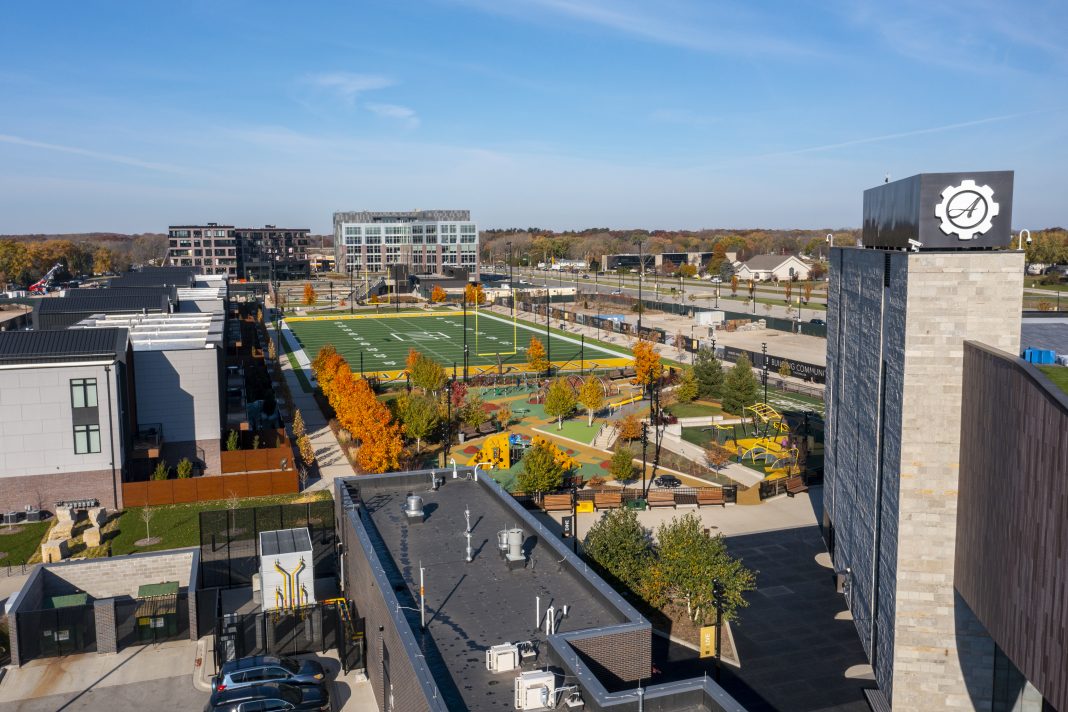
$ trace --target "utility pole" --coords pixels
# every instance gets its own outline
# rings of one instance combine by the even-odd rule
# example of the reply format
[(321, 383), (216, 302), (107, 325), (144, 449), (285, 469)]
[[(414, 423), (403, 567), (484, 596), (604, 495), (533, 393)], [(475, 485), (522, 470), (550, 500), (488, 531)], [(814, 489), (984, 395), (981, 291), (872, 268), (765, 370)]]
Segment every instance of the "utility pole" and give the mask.
[(463, 375), (464, 383), (467, 383), (468, 377), (468, 355), (467, 332), (467, 320), (466, 297), (466, 285), (462, 294), (463, 316)]
[(719, 682), (720, 678), (721, 658), (721, 653), (722, 605), (723, 590), (722, 585), (717, 578), (713, 582), (713, 595), (716, 608), (715, 654), (715, 681)]
[(551, 347), (550, 322), (551, 303), (547, 276), (545, 281), (546, 301), (546, 333), (547, 373), (547, 377), (552, 377)]

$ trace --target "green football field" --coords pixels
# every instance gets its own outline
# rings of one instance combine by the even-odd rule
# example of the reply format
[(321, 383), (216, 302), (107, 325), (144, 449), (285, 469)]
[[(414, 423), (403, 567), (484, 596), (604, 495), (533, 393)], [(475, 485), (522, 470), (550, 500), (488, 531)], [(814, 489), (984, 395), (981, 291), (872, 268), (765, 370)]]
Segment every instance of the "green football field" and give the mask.
[[(425, 313), (419, 314), (348, 316), (286, 319), (286, 324), (309, 359), (313, 359), (323, 345), (332, 344), (354, 370), (359, 370), (362, 358), (364, 372), (394, 373), (404, 369), (409, 349), (416, 349), (448, 367), (454, 363), (462, 369), (464, 349), (464, 318), (462, 314)], [(467, 341), (470, 365), (473, 371), (497, 372), (498, 366), (505, 372), (526, 370), (526, 349), (533, 335), (546, 344), (545, 330), (537, 330), (497, 315), (467, 313)], [(631, 358), (625, 350), (614, 351), (588, 343), (583, 346), (579, 336), (565, 337), (552, 334), (548, 350), (552, 362), (562, 369), (624, 366)]]

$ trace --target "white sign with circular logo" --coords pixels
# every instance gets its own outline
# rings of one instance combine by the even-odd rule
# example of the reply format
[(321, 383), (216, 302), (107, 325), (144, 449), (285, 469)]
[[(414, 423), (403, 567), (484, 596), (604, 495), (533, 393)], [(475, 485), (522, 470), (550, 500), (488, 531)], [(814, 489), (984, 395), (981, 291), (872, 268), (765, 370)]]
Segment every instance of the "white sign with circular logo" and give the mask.
[(941, 194), (942, 200), (935, 208), (935, 216), (941, 220), (940, 229), (947, 235), (956, 234), (960, 240), (971, 240), (989, 231), (992, 226), (992, 219), (999, 214), (1000, 206), (994, 199), (994, 190), (987, 185), (978, 186), (973, 180), (965, 179), (957, 186), (946, 187)]

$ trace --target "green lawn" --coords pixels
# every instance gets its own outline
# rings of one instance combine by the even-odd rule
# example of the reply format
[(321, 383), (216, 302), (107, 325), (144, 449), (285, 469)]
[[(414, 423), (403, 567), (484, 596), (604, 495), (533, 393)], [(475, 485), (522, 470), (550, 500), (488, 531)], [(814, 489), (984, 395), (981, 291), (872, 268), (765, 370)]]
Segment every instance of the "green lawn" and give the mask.
[[(199, 512), (204, 511), (227, 509), (227, 501), (212, 501), (193, 504), (152, 507), (153, 513), (149, 526), (152, 537), (162, 538), (159, 543), (143, 547), (137, 546), (135, 542), (146, 537), (146, 525), (141, 515), (144, 508), (132, 507), (124, 510), (119, 517), (117, 532), (110, 541), (114, 555), (196, 546), (199, 546)], [(293, 502), (303, 495), (286, 495), (269, 497), (244, 499), (239, 502), (241, 508)], [(327, 499), (331, 496), (327, 490), (313, 493), (316, 499)]]
[(677, 403), (673, 404), (666, 409), (669, 413), (679, 418), (712, 416), (724, 414), (719, 405), (711, 402), (701, 401), (694, 401), (690, 403)]
[(1047, 365), (1038, 367), (1053, 383), (1066, 393), (1068, 393), (1068, 367)]
[(697, 426), (693, 427), (686, 427), (682, 428), (682, 439), (687, 442), (703, 447), (708, 447), (715, 433), (709, 429), (712, 426)]
[[(462, 367), (465, 341), (463, 315), (452, 312), (420, 316), (401, 316), (377, 319), (343, 319), (301, 321), (287, 320), (289, 326), (309, 358), (313, 358), (324, 344), (333, 344), (354, 370), (359, 370), (362, 358), (364, 371), (398, 371), (404, 368), (408, 351), (413, 348), (433, 358), (446, 367)], [(514, 324), (511, 320), (496, 314), (481, 313), (477, 317), (469, 311), (467, 318), (467, 340), (470, 366), (495, 366), (499, 363), (506, 367), (526, 368), (526, 346), (532, 337), (538, 337), (545, 343), (544, 327), (529, 326), (521, 320)], [(597, 360), (631, 358), (625, 348), (599, 345), (587, 338), (584, 350), (580, 345), (580, 339), (573, 335), (554, 332), (548, 345), (553, 363), (567, 363), (569, 368), (587, 367)]]
[(1068, 291), (1068, 283), (1061, 283), (1045, 284), (1041, 283), (1042, 278), (1028, 277), (1030, 278), (1025, 278), (1024, 284), (1026, 288), (1033, 288), (1054, 291)]
[(564, 421), (562, 425), (562, 429), (558, 430), (555, 422), (534, 429), (553, 435), (557, 435), (589, 445), (599, 432), (602, 421), (595, 418), (592, 428), (587, 426), (588, 419), (584, 416)]
[[(0, 528), (0, 551), (6, 554), (0, 561), (0, 566), (20, 565), (26, 563), (28, 559), (36, 553), (43, 537), (50, 527), (51, 522), (36, 522), (32, 523), (23, 523), (11, 528), (6, 527)], [(15, 533), (6, 533), (15, 529)]]

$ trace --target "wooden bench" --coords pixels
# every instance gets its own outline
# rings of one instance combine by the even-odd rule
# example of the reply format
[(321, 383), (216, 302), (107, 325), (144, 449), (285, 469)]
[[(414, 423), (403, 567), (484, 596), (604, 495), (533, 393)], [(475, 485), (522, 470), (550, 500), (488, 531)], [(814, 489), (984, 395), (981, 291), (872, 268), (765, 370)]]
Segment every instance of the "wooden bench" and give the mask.
[(663, 507), (670, 506), (676, 508), (674, 493), (670, 491), (654, 490), (649, 490), (647, 501), (649, 507)]
[(622, 494), (610, 492), (597, 492), (594, 496), (594, 506), (596, 510), (614, 508), (618, 508), (622, 506)]
[(786, 492), (789, 497), (792, 497), (799, 493), (807, 492), (808, 486), (805, 484), (801, 475), (794, 475), (786, 479)]
[(710, 489), (697, 491), (697, 504), (698, 508), (704, 505), (719, 505), (725, 507), (725, 497), (722, 488), (714, 488)]
[(542, 506), (545, 511), (570, 511), (573, 506), (571, 494), (557, 494), (553, 495), (544, 495), (542, 502)]

